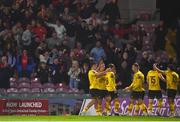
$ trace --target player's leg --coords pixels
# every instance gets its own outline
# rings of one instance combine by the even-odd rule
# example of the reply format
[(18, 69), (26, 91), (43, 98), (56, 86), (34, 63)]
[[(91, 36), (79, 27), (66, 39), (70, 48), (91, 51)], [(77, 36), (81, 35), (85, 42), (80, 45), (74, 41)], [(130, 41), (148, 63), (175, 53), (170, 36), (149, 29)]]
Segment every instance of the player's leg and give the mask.
[(111, 97), (109, 93), (108, 96), (105, 97), (105, 108), (103, 113), (105, 114), (103, 115), (110, 115), (111, 111)]
[(160, 110), (162, 106), (162, 95), (161, 91), (157, 91), (156, 96), (156, 97), (158, 101), (158, 108), (157, 112), (158, 110), (158, 115), (161, 116), (160, 111)]
[[(91, 107), (91, 106), (95, 105), (96, 101), (95, 103), (96, 99), (94, 98), (92, 99), (91, 100), (83, 110), (82, 112), (87, 112)], [(96, 110), (96, 107), (95, 108)]]
[(140, 99), (138, 100), (139, 102), (140, 108), (142, 111), (144, 116), (147, 116), (148, 115), (147, 110), (147, 108), (144, 102), (144, 98), (145, 92), (144, 91), (139, 94)]
[(137, 116), (139, 114), (140, 106), (141, 105), (139, 101), (137, 99), (135, 106), (135, 111), (134, 115)]
[(127, 111), (127, 115), (131, 115), (129, 114), (131, 113), (134, 106), (135, 99), (137, 95), (136, 96), (136, 92), (132, 91), (130, 100), (129, 105)]
[(114, 98), (114, 111), (115, 115), (119, 115), (120, 102), (118, 96), (117, 92), (116, 94), (115, 92), (113, 98), (114, 96), (113, 100)]
[(170, 108), (170, 116), (173, 117), (175, 113), (174, 110), (175, 110), (174, 101), (177, 91), (176, 90), (168, 89), (168, 94), (167, 92), (168, 98), (168, 100)]
[(152, 115), (153, 102), (154, 96), (154, 91), (149, 90), (148, 93), (148, 114), (151, 115)]
[(99, 96), (97, 99), (97, 111), (96, 112), (98, 116), (101, 116), (102, 114), (102, 103), (104, 96), (104, 94), (102, 90), (98, 90), (98, 95), (99, 93), (98, 97)]
[(134, 101), (136, 101), (132, 98), (131, 97), (130, 101), (127, 111), (127, 115), (131, 115), (129, 114), (131, 113), (134, 106)]

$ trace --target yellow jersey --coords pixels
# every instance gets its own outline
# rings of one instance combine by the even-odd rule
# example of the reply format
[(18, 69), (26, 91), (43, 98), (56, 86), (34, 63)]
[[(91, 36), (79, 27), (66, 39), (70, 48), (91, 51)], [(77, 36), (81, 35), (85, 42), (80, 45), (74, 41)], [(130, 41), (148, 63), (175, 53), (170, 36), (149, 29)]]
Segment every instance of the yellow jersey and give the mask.
[(168, 70), (167, 69), (164, 73), (166, 76), (166, 80), (167, 84), (166, 82), (167, 86), (167, 89), (170, 89), (177, 90), (179, 80), (179, 76), (176, 72)]
[(160, 73), (159, 75), (158, 71), (150, 70), (147, 75), (148, 89), (151, 90), (161, 90), (159, 77)]
[(130, 87), (132, 90), (133, 91), (139, 92), (144, 91), (144, 76), (142, 72), (140, 71), (136, 72), (133, 76), (133, 80), (130, 86)]
[(97, 86), (98, 88), (96, 89), (103, 90), (108, 90), (106, 88), (107, 80), (106, 75), (102, 75), (104, 76), (99, 76), (101, 77), (97, 78), (96, 83), (97, 81)]
[(89, 81), (89, 85), (90, 83), (89, 89), (97, 89), (98, 88), (97, 85), (95, 72), (97, 71), (93, 70), (89, 70), (88, 75)]
[(106, 89), (109, 91), (116, 91), (116, 78), (114, 72), (107, 72), (106, 76), (107, 80)]

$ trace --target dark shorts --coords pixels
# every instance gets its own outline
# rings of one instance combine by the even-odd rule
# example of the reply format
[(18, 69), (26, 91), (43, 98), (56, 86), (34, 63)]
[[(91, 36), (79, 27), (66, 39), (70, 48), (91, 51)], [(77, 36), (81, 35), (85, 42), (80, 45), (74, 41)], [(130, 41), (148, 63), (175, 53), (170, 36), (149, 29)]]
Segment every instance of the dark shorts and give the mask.
[(169, 89), (167, 89), (167, 94), (168, 98), (175, 99), (177, 92), (177, 90)]
[(132, 91), (131, 96), (132, 99), (142, 99), (143, 101), (145, 93), (146, 92), (142, 91), (140, 92)]
[(112, 91), (108, 91), (107, 96), (111, 96), (112, 101), (113, 99), (118, 98), (118, 96), (117, 92), (114, 91), (110, 92)]
[(99, 94), (98, 92), (99, 96), (100, 99), (101, 97), (101, 99), (107, 96), (108, 92), (107, 90), (98, 90)]
[(156, 99), (161, 99), (162, 97), (162, 95), (161, 90), (149, 90), (148, 94), (148, 98), (151, 99), (158, 98)]
[(90, 89), (90, 94), (92, 98), (96, 98), (99, 97), (98, 91), (100, 90), (96, 89)]

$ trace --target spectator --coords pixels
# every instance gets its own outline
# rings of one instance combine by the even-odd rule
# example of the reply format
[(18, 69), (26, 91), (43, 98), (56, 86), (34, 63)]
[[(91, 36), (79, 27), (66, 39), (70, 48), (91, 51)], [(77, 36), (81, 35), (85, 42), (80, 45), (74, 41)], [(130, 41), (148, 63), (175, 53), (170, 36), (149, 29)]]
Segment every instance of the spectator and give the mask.
[(22, 37), (23, 44), (23, 48), (27, 50), (31, 48), (32, 40), (32, 34), (30, 29), (30, 25), (27, 25), (26, 30), (23, 32)]
[(139, 64), (140, 64), (140, 66), (142, 73), (146, 76), (148, 72), (151, 68), (152, 66), (151, 62), (149, 62), (148, 58), (149, 60), (149, 56), (148, 52), (144, 51), (142, 54), (142, 58)]
[(40, 65), (37, 70), (36, 73), (37, 78), (39, 79), (42, 84), (50, 82), (49, 81), (49, 73), (50, 75), (49, 71), (50, 72), (48, 67), (45, 62), (40, 62)]
[(57, 37), (60, 39), (63, 39), (64, 37), (64, 35), (66, 31), (66, 29), (60, 20), (56, 20), (56, 24), (46, 23), (48, 25), (46, 26), (53, 27), (56, 33), (57, 33)]
[(61, 79), (61, 74), (60, 69), (59, 62), (58, 58), (56, 58), (53, 60), (53, 64), (50, 66), (51, 76), (51, 82), (54, 83), (58, 83), (62, 82)]
[(48, 49), (52, 50), (53, 48), (57, 48), (56, 47), (61, 45), (62, 41), (63, 40), (61, 40), (57, 37), (57, 33), (55, 32), (53, 32), (52, 35), (52, 37), (48, 38), (46, 41), (46, 43), (48, 47)]
[(70, 76), (69, 86), (72, 90), (77, 91), (78, 91), (79, 84), (80, 78), (79, 80), (80, 71), (81, 73), (79, 66), (78, 61), (72, 61), (72, 66), (70, 68), (68, 72), (69, 78)]
[(8, 57), (4, 56), (1, 58), (0, 73), (0, 77), (1, 79), (0, 84), (0, 88), (5, 88), (6, 89), (10, 88), (10, 77), (14, 76), (13, 75), (13, 72), (9, 66), (8, 65), (7, 58)]
[(165, 48), (165, 36), (167, 32), (166, 33), (166, 29), (163, 21), (161, 21), (155, 31), (156, 39), (154, 46), (155, 51), (162, 50), (166, 49)]
[(28, 54), (27, 50), (23, 50), (22, 55), (18, 56), (17, 61), (17, 69), (20, 77), (30, 77), (34, 67), (34, 62), (32, 57), (28, 55)]
[(43, 41), (45, 39), (47, 32), (46, 28), (43, 26), (42, 25), (40, 22), (37, 22), (35, 27), (32, 29), (34, 30), (32, 30), (35, 35), (39, 40), (40, 42), (39, 43)]
[(92, 49), (90, 53), (90, 54), (96, 63), (97, 63), (101, 60), (99, 59), (106, 59), (106, 55), (104, 50), (102, 46), (101, 47), (101, 43), (102, 42), (98, 41), (96, 42), (96, 46), (93, 48)]
[(115, 20), (120, 19), (120, 14), (119, 9), (117, 3), (119, 1), (115, 0), (106, 0), (106, 3), (101, 12), (103, 14), (105, 14), (105, 16), (108, 16), (108, 19), (109, 17), (111, 22), (115, 22)]
[(83, 67), (80, 74), (80, 85), (79, 83), (80, 90), (81, 88), (84, 92), (84, 93), (88, 94), (89, 92), (89, 80), (88, 75), (89, 67), (88, 63), (84, 63), (83, 66)]

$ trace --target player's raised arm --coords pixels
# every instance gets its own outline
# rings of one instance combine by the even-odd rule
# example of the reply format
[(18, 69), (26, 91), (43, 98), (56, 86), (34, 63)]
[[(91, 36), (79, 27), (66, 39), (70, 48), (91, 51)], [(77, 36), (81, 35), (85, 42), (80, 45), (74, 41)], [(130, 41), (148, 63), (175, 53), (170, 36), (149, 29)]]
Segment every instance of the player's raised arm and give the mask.
[(159, 72), (160, 73), (165, 74), (165, 71), (164, 70), (160, 70), (157, 66), (157, 64), (153, 64), (153, 68)]

